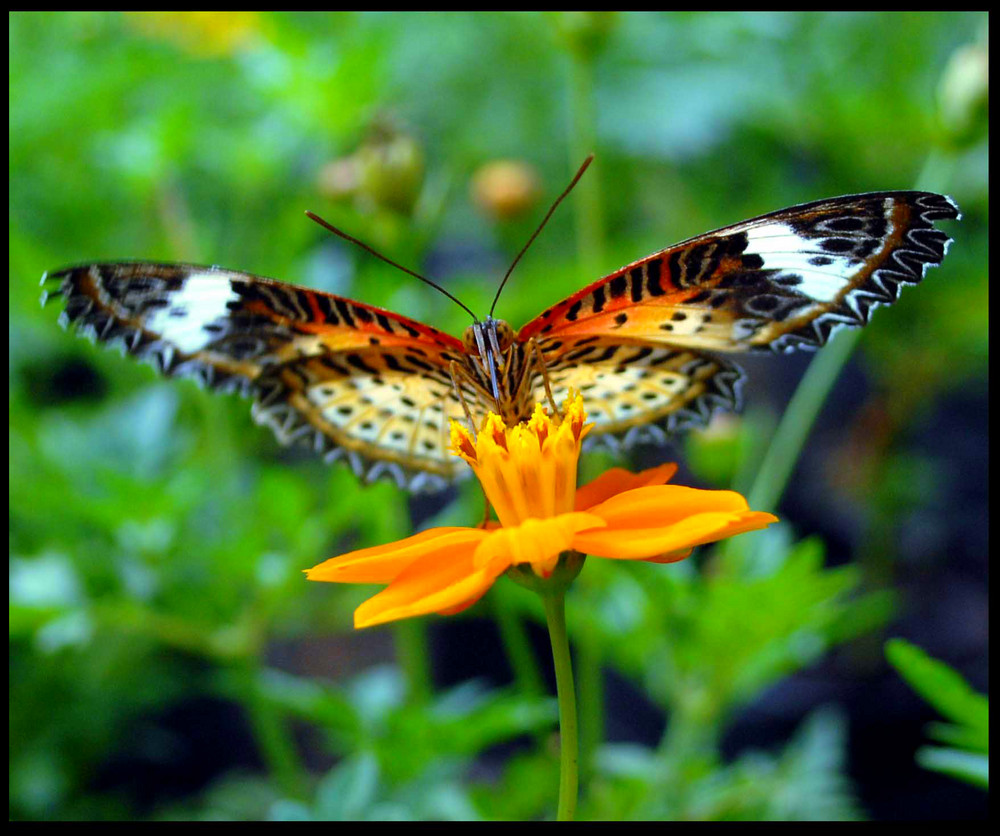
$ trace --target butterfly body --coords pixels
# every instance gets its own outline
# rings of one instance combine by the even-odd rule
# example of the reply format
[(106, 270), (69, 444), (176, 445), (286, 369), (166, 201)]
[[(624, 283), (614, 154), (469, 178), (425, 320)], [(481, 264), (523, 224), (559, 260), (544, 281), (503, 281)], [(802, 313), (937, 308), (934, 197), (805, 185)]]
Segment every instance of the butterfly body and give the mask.
[(716, 409), (738, 409), (742, 372), (726, 356), (735, 352), (819, 347), (839, 328), (865, 325), (874, 307), (894, 302), (902, 285), (919, 283), (927, 267), (941, 263), (950, 240), (933, 222), (960, 217), (951, 199), (925, 192), (884, 192), (842, 197), (786, 209), (685, 241), (628, 265), (555, 304), (516, 332), (503, 320), (487, 317), (472, 324), (461, 339), (393, 312), (334, 295), (216, 267), (135, 262), (80, 265), (44, 277), (67, 300), (63, 319), (102, 341), (121, 340), (127, 352), (151, 361), (164, 374), (197, 376), (209, 387), (240, 390), (254, 398), (254, 419), (273, 428), (283, 443), (306, 437), (329, 460), (344, 459), (369, 479), (386, 474), (412, 489), (433, 487), (464, 472), (448, 450), (450, 419), (479, 423), (490, 409), (510, 424), (528, 418), (536, 402), (560, 401), (572, 390), (582, 393), (595, 437), (621, 437), (630, 442), (705, 423)]

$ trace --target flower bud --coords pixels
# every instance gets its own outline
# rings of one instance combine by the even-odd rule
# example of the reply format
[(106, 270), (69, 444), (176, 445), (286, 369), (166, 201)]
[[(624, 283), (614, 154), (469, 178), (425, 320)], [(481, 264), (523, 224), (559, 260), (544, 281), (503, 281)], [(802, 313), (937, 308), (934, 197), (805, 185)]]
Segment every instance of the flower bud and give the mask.
[(472, 197), (477, 206), (486, 214), (498, 220), (510, 220), (524, 214), (535, 206), (541, 193), (540, 180), (534, 168), (526, 163), (518, 161), (498, 160), (484, 165), (474, 174), (471, 185)]
[(590, 59), (597, 55), (603, 48), (617, 23), (618, 12), (578, 11), (551, 13), (551, 19), (558, 35), (565, 45), (579, 58)]
[(988, 48), (983, 42), (960, 47), (952, 54), (944, 71), (938, 89), (938, 99), (940, 119), (952, 143), (958, 146), (970, 145), (984, 135), (988, 124), (989, 61)]
[(375, 136), (364, 143), (356, 154), (360, 183), (359, 193), (377, 205), (404, 214), (411, 213), (422, 188), (425, 170), (423, 150), (415, 138), (406, 133), (378, 131)]
[(317, 188), (323, 196), (335, 201), (344, 200), (355, 196), (360, 186), (361, 174), (357, 158), (352, 156), (335, 159), (323, 166), (320, 171), (317, 178)]

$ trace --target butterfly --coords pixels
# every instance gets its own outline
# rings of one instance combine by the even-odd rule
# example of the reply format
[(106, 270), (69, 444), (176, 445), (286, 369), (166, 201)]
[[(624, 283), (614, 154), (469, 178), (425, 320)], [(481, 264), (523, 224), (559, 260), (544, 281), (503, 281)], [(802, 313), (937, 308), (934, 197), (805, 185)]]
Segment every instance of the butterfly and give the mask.
[(436, 488), (469, 470), (449, 451), (450, 420), (469, 421), (477, 428), (490, 409), (512, 424), (528, 418), (535, 403), (560, 404), (571, 390), (581, 393), (595, 437), (618, 438), (629, 444), (708, 422), (715, 411), (739, 409), (743, 373), (728, 355), (739, 352), (820, 347), (840, 328), (864, 326), (874, 308), (896, 301), (902, 285), (920, 283), (928, 267), (941, 264), (951, 240), (934, 222), (961, 218), (956, 203), (948, 197), (927, 192), (897, 191), (843, 196), (791, 207), (691, 238), (622, 267), (549, 308), (517, 331), (492, 315), (469, 326), (462, 339), (399, 314), (339, 296), (219, 267), (140, 262), (90, 263), (43, 275), (42, 283), (66, 301), (61, 321), (102, 342), (119, 341), (125, 352), (152, 363), (163, 375), (196, 377), (208, 387), (253, 397), (253, 419), (272, 428), (283, 443), (306, 439), (328, 461), (344, 459), (366, 480), (388, 475), (412, 491)]

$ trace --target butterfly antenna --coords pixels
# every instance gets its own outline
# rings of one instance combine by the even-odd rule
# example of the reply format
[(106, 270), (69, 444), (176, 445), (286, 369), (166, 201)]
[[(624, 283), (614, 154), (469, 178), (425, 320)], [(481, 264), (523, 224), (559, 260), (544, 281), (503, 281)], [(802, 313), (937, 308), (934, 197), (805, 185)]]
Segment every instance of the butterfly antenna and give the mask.
[(546, 215), (512, 263), (503, 278), (497, 291), (490, 309), (490, 317), (491, 317), (504, 287), (518, 262), (542, 230), (558, 206), (576, 185), (594, 158), (594, 154), (590, 154), (584, 161), (569, 184), (562, 193), (554, 202)]
[(317, 215), (308, 210), (304, 213), (312, 220), (334, 234), (358, 246), (388, 264), (410, 275), (435, 288), (453, 301), (471, 315), (475, 323), (479, 321), (474, 312), (447, 290), (429, 279), (399, 264), (378, 252), (373, 248), (336, 227)]

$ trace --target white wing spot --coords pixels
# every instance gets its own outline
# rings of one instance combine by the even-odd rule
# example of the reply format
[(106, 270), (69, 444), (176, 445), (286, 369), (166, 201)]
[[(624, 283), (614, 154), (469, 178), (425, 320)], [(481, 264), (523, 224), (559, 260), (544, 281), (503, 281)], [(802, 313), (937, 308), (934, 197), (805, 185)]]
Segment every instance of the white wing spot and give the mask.
[[(822, 250), (817, 241), (799, 236), (790, 225), (780, 223), (771, 223), (746, 230), (749, 243), (746, 252), (758, 255), (763, 259), (763, 270), (776, 269), (782, 271), (771, 279), (779, 283), (783, 275), (798, 275), (802, 281), (793, 287), (794, 291), (820, 302), (831, 302), (837, 298), (852, 275), (857, 271), (858, 259), (849, 253), (841, 255)], [(828, 263), (821, 265), (813, 264), (809, 261), (821, 255)]]
[(229, 314), (227, 302), (239, 299), (228, 281), (219, 273), (203, 272), (189, 275), (181, 288), (169, 296), (169, 305), (159, 310), (149, 318), (149, 328), (177, 347), (181, 351), (188, 354), (200, 351), (209, 343), (219, 337), (219, 333), (213, 333), (205, 330), (205, 326), (217, 322), (224, 326)]

